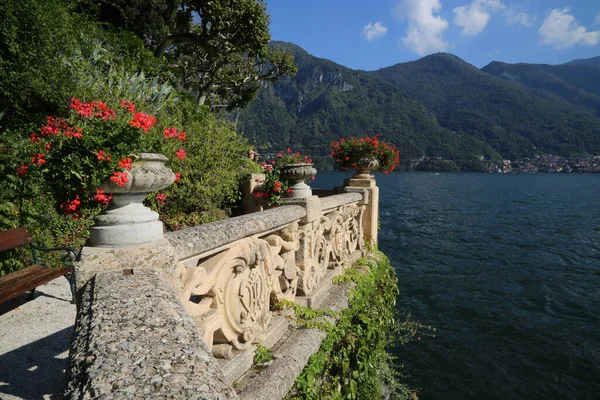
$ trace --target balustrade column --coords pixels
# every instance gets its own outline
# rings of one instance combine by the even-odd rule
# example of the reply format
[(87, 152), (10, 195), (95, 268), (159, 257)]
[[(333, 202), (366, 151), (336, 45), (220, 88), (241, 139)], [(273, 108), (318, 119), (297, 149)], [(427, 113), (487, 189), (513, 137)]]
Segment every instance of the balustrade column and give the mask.
[(372, 175), (360, 174), (344, 180), (344, 191), (349, 192), (361, 192), (364, 194), (362, 204), (366, 207), (364, 212), (362, 221), (364, 234), (365, 242), (369, 242), (373, 245), (376, 245), (378, 241), (379, 217), (379, 189), (376, 185), (376, 181)]

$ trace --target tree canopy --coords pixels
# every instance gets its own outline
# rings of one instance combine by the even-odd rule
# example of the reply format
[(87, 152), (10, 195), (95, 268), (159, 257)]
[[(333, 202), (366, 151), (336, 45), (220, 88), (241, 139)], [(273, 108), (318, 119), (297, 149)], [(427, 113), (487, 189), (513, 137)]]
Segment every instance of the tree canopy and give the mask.
[(143, 0), (132, 1), (116, 0), (98, 5), (84, 0), (84, 9), (95, 11), (97, 18), (117, 28), (134, 32), (153, 48), (155, 56), (168, 58), (179, 71), (182, 85), (194, 93), (199, 104), (207, 104), (214, 108), (225, 107), (229, 109), (246, 106), (256, 95), (261, 81), (274, 81), (284, 75), (294, 75), (296, 71), (292, 56), (288, 52), (267, 47), (270, 40), (269, 26), (270, 20), (263, 0), (197, 0), (187, 1), (163, 0), (159, 1)]

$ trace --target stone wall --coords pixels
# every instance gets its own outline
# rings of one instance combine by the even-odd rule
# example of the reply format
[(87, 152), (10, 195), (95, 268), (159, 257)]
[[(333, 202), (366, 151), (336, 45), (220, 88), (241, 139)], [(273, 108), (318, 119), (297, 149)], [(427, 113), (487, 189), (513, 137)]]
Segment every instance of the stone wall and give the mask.
[[(284, 299), (311, 306), (345, 307), (345, 287), (332, 286), (332, 278), (365, 253), (365, 239), (376, 242), (376, 232), (372, 233), (373, 198), (368, 189), (374, 185), (343, 189), (346, 193), (320, 198), (291, 199), (279, 207), (166, 234), (162, 241), (125, 248), (84, 248), (77, 266), (79, 293), (77, 324), (70, 359), (68, 398), (237, 398), (282, 398), (290, 388), (311, 354), (317, 351), (324, 336), (321, 331), (295, 328), (286, 312), (274, 311), (278, 301)], [(270, 348), (277, 359), (258, 376), (251, 370), (255, 348), (259, 344)], [(276, 382), (276, 392), (256, 382)], [(366, 221), (370, 232), (363, 230)]]

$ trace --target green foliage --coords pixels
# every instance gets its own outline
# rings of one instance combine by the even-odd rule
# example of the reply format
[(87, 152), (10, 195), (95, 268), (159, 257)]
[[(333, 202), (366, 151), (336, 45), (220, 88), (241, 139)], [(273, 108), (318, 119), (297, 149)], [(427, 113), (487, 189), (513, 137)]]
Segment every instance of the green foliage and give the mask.
[[(181, 144), (175, 139), (163, 140), (163, 127), (177, 127), (178, 132), (185, 131), (187, 157), (183, 160), (174, 157), (171, 167), (180, 173), (180, 181), (162, 193), (153, 193), (147, 200), (154, 209), (161, 212), (168, 228), (175, 229), (228, 217), (225, 208), (239, 199), (238, 183), (245, 173), (254, 169), (247, 156), (249, 147), (228, 122), (222, 121), (205, 108), (198, 108), (196, 99), (181, 87), (181, 72), (171, 58), (156, 58), (140, 38), (128, 31), (108, 32), (87, 19), (84, 13), (76, 14), (69, 0), (26, 1), (0, 0), (0, 115), (0, 218), (0, 231), (24, 225), (30, 229), (37, 243), (46, 247), (65, 246), (78, 247), (85, 242), (94, 217), (102, 207), (92, 202), (74, 217), (65, 215), (55, 207), (68, 198), (67, 206), (75, 204), (72, 190), (84, 184), (90, 190), (101, 181), (102, 168), (94, 169), (97, 173), (93, 178), (82, 170), (93, 165), (100, 142), (114, 139), (119, 153), (144, 150), (172, 153), (174, 149), (164, 148), (164, 142), (170, 145)], [(48, 115), (67, 117), (72, 96), (86, 102), (101, 99), (119, 112), (121, 99), (133, 100), (138, 109), (156, 117), (162, 128), (153, 132), (147, 147), (126, 136), (130, 133), (129, 119), (120, 114), (115, 121), (118, 129), (104, 131), (100, 119), (85, 120), (83, 128), (91, 133), (84, 146), (77, 146), (64, 135), (53, 145), (56, 157), (41, 157), (56, 163), (51, 169), (48, 163), (38, 163), (42, 142), (30, 142), (31, 132), (39, 128)], [(26, 250), (0, 253), (0, 274), (10, 272), (28, 263), (31, 256)], [(23, 165), (28, 167), (25, 175), (20, 179), (16, 170)], [(113, 155), (112, 163), (120, 162), (122, 157)], [(155, 198), (159, 194), (165, 196), (163, 202)], [(87, 7), (80, 2), (78, 11)], [(32, 153), (37, 157), (32, 165)], [(65, 186), (71, 190), (56, 190)]]
[(514, 80), (528, 87), (545, 91), (549, 95), (556, 95), (576, 106), (585, 108), (596, 116), (600, 116), (600, 67), (592, 63), (594, 59), (584, 60), (592, 64), (579, 63), (571, 63), (560, 65), (534, 64), (509, 64), (498, 62), (493, 62), (482, 68), (482, 71), (506, 80)]
[(368, 259), (362, 259), (353, 267), (336, 279), (337, 283), (352, 282), (353, 286), (349, 292), (349, 308), (338, 313), (327, 310), (313, 310), (298, 306), (293, 306), (295, 313), (303, 319), (334, 317), (338, 319), (336, 324), (324, 323), (321, 328), (327, 330), (327, 335), (318, 353), (313, 355), (299, 377), (287, 399), (375, 399), (382, 398), (381, 381), (392, 391), (392, 399), (408, 399), (412, 392), (398, 381), (398, 372), (392, 369), (392, 357), (386, 350), (391, 344), (404, 344), (414, 337), (420, 325), (407, 320), (402, 321), (396, 318), (394, 305), (398, 294), (397, 279), (393, 268), (386, 257), (380, 252), (373, 252)]
[(264, 346), (260, 345), (257, 345), (257, 347), (255, 351), (254, 359), (254, 363), (256, 364), (260, 364), (264, 363), (273, 359), (273, 357), (269, 349)]
[(0, 132), (27, 124), (38, 125), (48, 115), (65, 109), (76, 85), (73, 70), (66, 64), (70, 58), (76, 55), (78, 50), (88, 38), (80, 33), (87, 31), (92, 33), (96, 29), (83, 18), (72, 13), (68, 0), (49, 0), (45, 1), (33, 0), (0, 0), (0, 113), (5, 113), (0, 122)]
[(240, 200), (239, 184), (243, 176), (254, 171), (255, 166), (248, 157), (250, 146), (237, 134), (229, 123), (218, 119), (205, 107), (197, 111), (193, 101), (180, 99), (163, 108), (163, 113), (157, 115), (169, 116), (171, 120), (187, 132), (186, 143), (187, 156), (185, 160), (173, 162), (174, 169), (181, 172), (181, 182), (165, 189), (166, 200), (162, 205), (153, 200), (154, 206), (169, 229), (179, 229), (224, 218), (226, 215), (222, 209), (226, 206)]
[(107, 22), (116, 30), (127, 29), (144, 39), (157, 57), (166, 57), (176, 68), (185, 88), (195, 92), (197, 102), (201, 105), (206, 104), (212, 107), (226, 107), (230, 109), (244, 106), (256, 96), (260, 81), (275, 81), (282, 75), (295, 73), (296, 69), (289, 53), (266, 47), (270, 40), (269, 21), (264, 0), (203, 1), (199, 0), (176, 1), (170, 0), (151, 1), (146, 0), (102, 2), (98, 5), (91, 1), (81, 0), (84, 11), (94, 14), (96, 18)]

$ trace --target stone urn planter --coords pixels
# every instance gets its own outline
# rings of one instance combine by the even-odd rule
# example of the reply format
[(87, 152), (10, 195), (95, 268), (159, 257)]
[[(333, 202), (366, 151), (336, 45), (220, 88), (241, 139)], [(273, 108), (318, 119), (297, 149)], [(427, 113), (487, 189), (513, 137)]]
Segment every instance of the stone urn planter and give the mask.
[(312, 196), (312, 191), (309, 185), (305, 183), (306, 180), (316, 175), (317, 171), (313, 166), (313, 164), (307, 163), (299, 163), (286, 165), (281, 167), (280, 177), (288, 181), (289, 183), (289, 188), (293, 189), (292, 193), (286, 193), (285, 198), (307, 198)]
[(376, 155), (372, 154), (362, 154), (357, 156), (356, 161), (356, 165), (354, 168), (356, 172), (353, 176), (353, 178), (358, 179), (370, 179), (374, 176), (370, 175), (370, 171), (377, 170), (380, 168), (380, 164), (379, 160)]
[(175, 177), (173, 171), (164, 165), (168, 159), (165, 155), (150, 153), (141, 153), (140, 158), (133, 163), (131, 170), (127, 171), (128, 181), (125, 186), (120, 187), (111, 181), (99, 188), (114, 195), (107, 209), (94, 218), (95, 223), (90, 232), (89, 245), (96, 247), (127, 247), (157, 241), (164, 238), (162, 222), (158, 220), (159, 214), (144, 206), (143, 202), (149, 192), (163, 189), (174, 183)]

